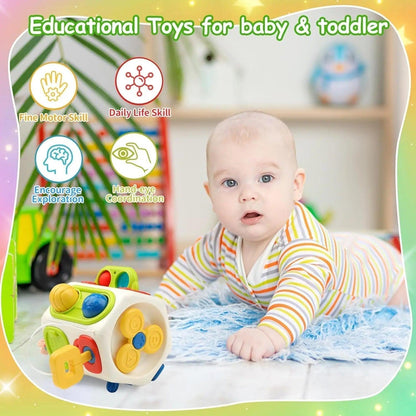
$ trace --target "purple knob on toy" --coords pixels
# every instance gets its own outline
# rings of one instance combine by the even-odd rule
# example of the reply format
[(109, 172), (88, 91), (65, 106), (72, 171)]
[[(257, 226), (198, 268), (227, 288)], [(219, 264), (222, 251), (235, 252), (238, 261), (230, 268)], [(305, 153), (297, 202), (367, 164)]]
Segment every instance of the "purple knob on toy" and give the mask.
[(82, 313), (85, 318), (92, 318), (98, 315), (103, 312), (106, 307), (108, 303), (108, 298), (104, 295), (95, 293), (88, 296), (84, 299), (82, 306)]

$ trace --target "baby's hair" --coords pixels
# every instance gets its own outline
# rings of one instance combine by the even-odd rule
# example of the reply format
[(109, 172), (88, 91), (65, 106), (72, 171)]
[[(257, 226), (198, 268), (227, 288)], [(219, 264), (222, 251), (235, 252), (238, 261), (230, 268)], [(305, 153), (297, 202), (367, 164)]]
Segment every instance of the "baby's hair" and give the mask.
[(292, 158), (296, 168), (297, 166), (295, 144), (292, 134), (286, 124), (279, 119), (269, 114), (259, 111), (244, 111), (246, 112), (237, 113), (222, 121), (215, 127), (208, 140), (206, 152), (207, 163), (208, 163), (210, 150), (211, 146), (217, 141), (228, 139), (234, 140), (237, 143), (244, 143), (250, 140), (260, 139), (265, 133), (269, 134), (272, 128), (277, 140), (283, 140), (288, 149), (288, 157)]

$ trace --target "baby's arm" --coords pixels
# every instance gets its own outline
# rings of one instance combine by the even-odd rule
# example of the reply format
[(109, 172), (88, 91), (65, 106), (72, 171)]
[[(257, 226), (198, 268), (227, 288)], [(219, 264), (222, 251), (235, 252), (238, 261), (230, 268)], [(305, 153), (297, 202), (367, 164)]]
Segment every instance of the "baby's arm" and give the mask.
[(289, 345), (304, 331), (315, 316), (320, 304), (325, 288), (333, 275), (332, 261), (325, 249), (314, 242), (296, 242), (296, 244), (288, 245), (281, 254), (278, 261), (280, 274), (277, 286), (266, 313), (256, 328), (244, 328), (229, 337), (227, 347), (231, 352), (247, 360), (257, 361), (270, 356)]
[(178, 301), (182, 299), (187, 295), (205, 288), (207, 284), (219, 277), (220, 273), (216, 264), (215, 260), (217, 256), (215, 255), (218, 245), (218, 241), (222, 228), (219, 223), (212, 231), (200, 239), (192, 246), (187, 248), (183, 253), (170, 267), (165, 274), (155, 295), (156, 296), (163, 299), (170, 308), (176, 309), (178, 305)]

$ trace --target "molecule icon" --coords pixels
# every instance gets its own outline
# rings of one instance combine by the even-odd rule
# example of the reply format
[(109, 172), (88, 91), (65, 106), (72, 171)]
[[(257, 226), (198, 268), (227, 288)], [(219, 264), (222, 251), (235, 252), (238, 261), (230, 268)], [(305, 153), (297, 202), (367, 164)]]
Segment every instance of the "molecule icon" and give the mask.
[(115, 80), (117, 92), (126, 101), (132, 104), (147, 104), (157, 98), (161, 91), (163, 84), (163, 76), (159, 67), (152, 61), (146, 58), (139, 57), (135, 58), (132, 58), (126, 61), (118, 68)]
[(132, 75), (131, 72), (126, 72), (126, 76), (127, 78), (131, 78), (133, 79), (132, 84), (127, 84), (125, 88), (129, 91), (133, 86), (137, 87), (137, 96), (141, 98), (142, 94), (141, 88), (143, 87), (147, 87), (149, 91), (153, 90), (153, 85), (147, 84), (148, 77), (149, 78), (153, 78), (153, 72), (149, 72), (146, 77), (142, 75), (141, 72), (143, 68), (140, 64), (138, 67), (137, 65), (137, 75), (135, 76)]

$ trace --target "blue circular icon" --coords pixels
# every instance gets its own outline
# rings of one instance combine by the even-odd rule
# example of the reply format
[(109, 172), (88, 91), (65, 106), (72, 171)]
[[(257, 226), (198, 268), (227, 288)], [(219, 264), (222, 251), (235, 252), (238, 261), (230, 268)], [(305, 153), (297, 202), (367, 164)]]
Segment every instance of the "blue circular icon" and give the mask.
[(66, 136), (57, 135), (49, 137), (40, 144), (36, 152), (35, 159), (35, 164), (38, 171), (42, 177), (51, 182), (58, 183), (66, 182), (74, 178), (79, 172), (82, 166), (83, 158), (81, 150), (78, 144), (72, 139)]

